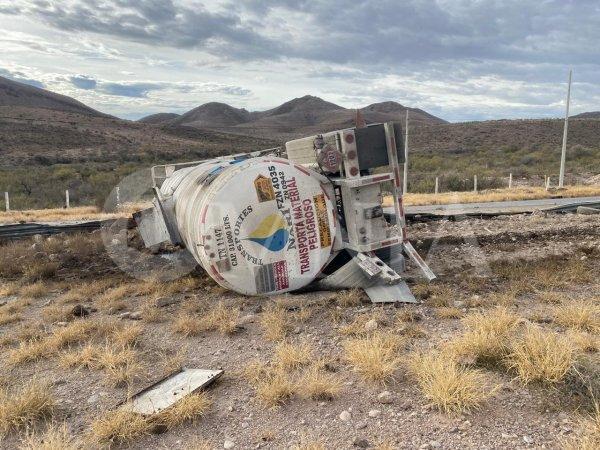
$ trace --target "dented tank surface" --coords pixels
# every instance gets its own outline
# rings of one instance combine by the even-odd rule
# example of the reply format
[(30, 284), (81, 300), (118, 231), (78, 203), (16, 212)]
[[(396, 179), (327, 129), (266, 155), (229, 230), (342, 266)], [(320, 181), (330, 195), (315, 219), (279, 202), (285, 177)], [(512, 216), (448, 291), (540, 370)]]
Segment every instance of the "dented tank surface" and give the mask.
[(284, 159), (253, 158), (244, 160), (218, 161), (178, 170), (159, 189), (164, 196), (173, 196), (176, 221), (182, 241), (195, 258), (220, 285), (247, 295), (255, 295), (273, 292), (285, 292), (301, 288), (313, 281), (330, 257), (336, 230), (333, 206), (328, 194), (322, 186), (328, 180), (315, 172), (292, 164)]
[[(148, 246), (167, 241), (183, 245), (215, 281), (224, 287), (247, 295), (277, 294), (309, 287), (331, 289), (361, 286), (374, 301), (415, 301), (399, 272), (404, 271), (404, 255), (408, 256), (431, 279), (435, 277), (408, 242), (401, 200), (398, 155), (399, 129), (391, 123), (373, 125), (371, 130), (347, 129), (292, 141), (286, 144), (287, 158), (281, 156), (278, 150), (175, 165), (152, 167), (155, 194), (154, 207), (135, 215), (143, 239)], [(388, 223), (383, 214), (381, 191), (391, 183), (396, 197), (397, 223)], [(389, 172), (374, 171), (380, 164), (389, 166)], [(381, 251), (394, 246), (401, 250), (391, 253)]]

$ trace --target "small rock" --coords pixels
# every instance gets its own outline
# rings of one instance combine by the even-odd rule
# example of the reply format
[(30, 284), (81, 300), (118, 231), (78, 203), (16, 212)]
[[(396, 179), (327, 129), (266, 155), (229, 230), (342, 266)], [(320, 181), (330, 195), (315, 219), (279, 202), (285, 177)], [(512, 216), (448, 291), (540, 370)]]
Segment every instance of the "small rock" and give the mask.
[(501, 435), (502, 439), (511, 439), (512, 437), (511, 435), (506, 433), (502, 433)]
[(240, 325), (244, 325), (252, 323), (256, 321), (257, 316), (254, 314), (250, 314), (243, 316), (238, 320), (238, 324)]
[(464, 431), (471, 427), (471, 422), (468, 420), (466, 420), (463, 422), (458, 426), (459, 430)]
[(74, 317), (84, 317), (89, 315), (90, 314), (90, 310), (82, 305), (81, 304), (77, 304), (72, 308), (71, 313)]
[(372, 418), (375, 418), (380, 416), (381, 412), (380, 410), (375, 409), (368, 411), (368, 416)]
[(378, 401), (383, 404), (389, 404), (393, 402), (393, 398), (391, 392), (387, 391), (382, 391), (377, 397)]
[(364, 326), (365, 331), (373, 331), (377, 329), (378, 325), (376, 320), (372, 319), (368, 321), (367, 321)]
[(158, 307), (163, 307), (176, 303), (180, 301), (181, 300), (175, 297), (160, 297), (155, 300), (155, 306)]
[(117, 316), (121, 319), (129, 319), (131, 312), (124, 312), (122, 313), (121, 313)]
[(135, 311), (130, 313), (128, 318), (131, 320), (140, 320), (142, 319), (142, 315), (141, 311)]
[(235, 445), (233, 441), (227, 440), (225, 442), (224, 440), (223, 448), (226, 449), (231, 449), (235, 447)]
[(0, 300), (0, 307), (4, 306), (8, 303), (7, 302), (6, 300), (2, 300), (1, 302)]
[(99, 395), (98, 394), (94, 394), (90, 396), (87, 401), (88, 404), (96, 403), (99, 399)]
[(440, 443), (438, 441), (432, 440), (434, 441), (430, 441), (429, 444), (430, 448), (438, 448), (440, 447)]
[(523, 435), (523, 439), (524, 443), (529, 444), (529, 445), (534, 443), (534, 440), (530, 437), (525, 435), (524, 437)]
[(370, 447), (370, 443), (367, 439), (363, 438), (356, 438), (353, 443), (354, 446), (361, 448), (368, 448)]
[(66, 327), (68, 324), (68, 322), (57, 322), (56, 321), (55, 326), (62, 327)]
[(368, 425), (366, 421), (361, 421), (356, 424), (355, 428), (359, 430), (362, 429), (366, 428)]
[(351, 413), (348, 411), (342, 411), (339, 416), (340, 420), (347, 422), (351, 420)]

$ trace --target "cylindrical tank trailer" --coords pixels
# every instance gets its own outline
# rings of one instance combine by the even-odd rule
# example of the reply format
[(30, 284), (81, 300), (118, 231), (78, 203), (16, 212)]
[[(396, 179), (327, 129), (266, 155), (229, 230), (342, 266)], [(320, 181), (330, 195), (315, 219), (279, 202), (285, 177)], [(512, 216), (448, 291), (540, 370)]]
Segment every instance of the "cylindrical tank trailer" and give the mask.
[[(285, 155), (278, 149), (195, 162), (152, 167), (155, 197), (153, 207), (134, 215), (144, 242), (148, 247), (167, 242), (182, 245), (218, 284), (226, 288), (247, 295), (269, 295), (313, 287), (319, 289), (363, 287), (373, 301), (415, 301), (398, 271), (404, 271), (404, 252), (423, 270), (428, 279), (434, 279), (433, 274), (408, 242), (399, 186), (399, 159), (403, 155), (401, 133), (397, 125), (388, 123), (331, 132), (288, 142)], [(395, 223), (388, 223), (383, 211), (382, 188), (390, 185), (393, 194)], [(374, 169), (388, 165), (389, 172)]]

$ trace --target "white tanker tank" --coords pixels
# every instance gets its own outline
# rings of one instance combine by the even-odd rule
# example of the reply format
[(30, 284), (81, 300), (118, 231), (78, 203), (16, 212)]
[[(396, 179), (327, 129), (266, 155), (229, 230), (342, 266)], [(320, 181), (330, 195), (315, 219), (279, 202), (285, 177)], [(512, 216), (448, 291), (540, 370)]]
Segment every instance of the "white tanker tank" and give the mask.
[[(155, 198), (153, 207), (134, 215), (144, 242), (148, 247), (167, 242), (184, 246), (213, 279), (223, 287), (248, 295), (268, 295), (309, 288), (324, 289), (363, 287), (374, 302), (415, 301), (400, 273), (404, 270), (404, 254), (408, 255), (423, 271), (429, 280), (436, 278), (407, 240), (399, 178), (399, 159), (403, 157), (401, 132), (398, 125), (387, 123), (342, 130), (287, 142), (285, 155), (278, 149), (188, 163), (152, 167)], [(382, 187), (390, 188), (394, 197), (395, 224), (387, 221), (382, 208)], [(389, 166), (388, 173), (379, 168)]]

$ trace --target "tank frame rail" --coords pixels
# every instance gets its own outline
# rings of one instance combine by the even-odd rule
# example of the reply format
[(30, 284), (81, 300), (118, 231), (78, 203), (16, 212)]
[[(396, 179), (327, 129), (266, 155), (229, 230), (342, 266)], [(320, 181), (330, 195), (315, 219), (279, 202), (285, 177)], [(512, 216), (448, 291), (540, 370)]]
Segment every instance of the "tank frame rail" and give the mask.
[(176, 170), (196, 166), (203, 163), (217, 159), (228, 160), (243, 159), (264, 156), (269, 154), (273, 154), (278, 157), (282, 155), (282, 147), (275, 147), (258, 151), (246, 153), (241, 153), (223, 156), (220, 158), (210, 158), (188, 162), (159, 165), (152, 166), (151, 169), (152, 186), (159, 188), (165, 180), (171, 176)]

